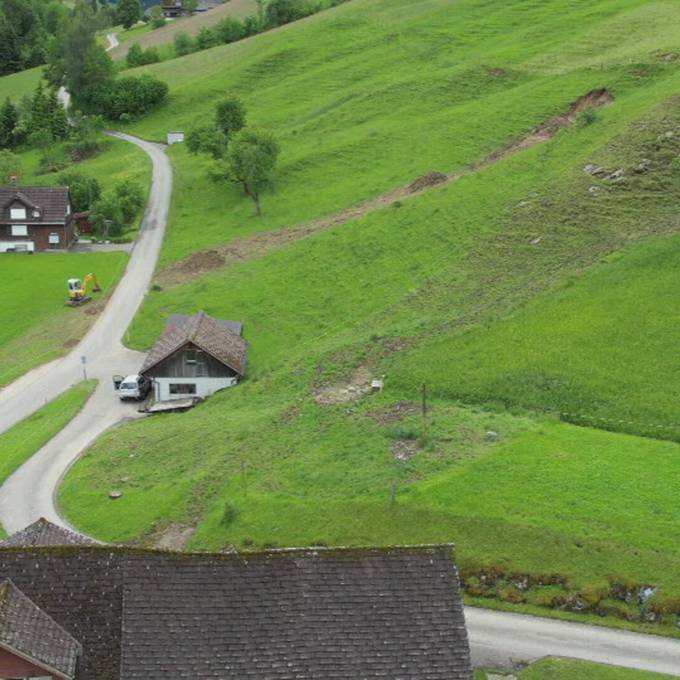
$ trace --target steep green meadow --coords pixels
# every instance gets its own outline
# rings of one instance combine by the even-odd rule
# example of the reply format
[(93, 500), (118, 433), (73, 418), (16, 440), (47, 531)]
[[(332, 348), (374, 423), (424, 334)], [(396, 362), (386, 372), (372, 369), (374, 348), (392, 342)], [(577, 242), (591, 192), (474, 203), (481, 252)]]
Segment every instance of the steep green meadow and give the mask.
[[(613, 429), (649, 435), (649, 430), (625, 427), (619, 420), (675, 425), (674, 304), (680, 179), (676, 159), (680, 151), (680, 30), (675, 2), (624, 0), (479, 1), (354, 0), (293, 27), (148, 68), (172, 84), (167, 107), (128, 127), (154, 139), (209, 115), (216, 96), (230, 91), (244, 97), (253, 123), (274, 130), (284, 149), (273, 192), (266, 194), (262, 219), (236, 189), (209, 179), (210, 162), (171, 148), (176, 175), (170, 228), (158, 282), (131, 328), (132, 345), (143, 350), (155, 341), (169, 313), (203, 310), (219, 318), (243, 319), (250, 348), (247, 381), (188, 413), (139, 421), (106, 434), (71, 471), (59, 496), (67, 517), (81, 529), (105, 540), (153, 542), (177, 529), (195, 529), (190, 545), (195, 548), (454, 541), (470, 594), (530, 605), (582, 610), (623, 619), (674, 622), (680, 593), (675, 462), (680, 450), (676, 443), (559, 423), (559, 413), (587, 411)], [(219, 267), (219, 258), (254, 235), (298, 226), (408, 183), (432, 170), (466, 173), (453, 182), (283, 245), (279, 236), (261, 237), (253, 257)], [(567, 109), (580, 95), (605, 86), (615, 100), (544, 141), (470, 171), (473, 166)], [(618, 582), (660, 586), (654, 604), (642, 610), (616, 597)], [(196, 275), (180, 261), (202, 249), (218, 249), (211, 271)], [(371, 376), (385, 375), (385, 393), (344, 402), (349, 384), (361, 392)], [(423, 382), (431, 397), (424, 424), (418, 405)], [(590, 162), (608, 170), (597, 178), (583, 171)], [(107, 495), (113, 484), (125, 493), (113, 506)], [(514, 584), (526, 576), (533, 586), (525, 593)], [(603, 179), (622, 167), (624, 180)]]

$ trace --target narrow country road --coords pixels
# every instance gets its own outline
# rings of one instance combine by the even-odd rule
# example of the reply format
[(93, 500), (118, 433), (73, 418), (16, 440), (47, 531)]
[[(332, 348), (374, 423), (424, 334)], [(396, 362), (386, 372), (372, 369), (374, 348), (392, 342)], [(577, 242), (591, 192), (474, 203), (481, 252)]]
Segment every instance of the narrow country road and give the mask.
[(115, 33), (112, 32), (107, 34), (107, 38), (108, 44), (106, 51), (110, 51), (119, 45), (119, 42)]
[(559, 656), (667, 674), (680, 677), (680, 640), (634, 633), (607, 628), (470, 607), (466, 607), (465, 613), (474, 664), (478, 667), (511, 669), (515, 664), (530, 662), (548, 656)]
[(88, 377), (100, 380), (97, 389), (80, 414), (18, 470), (0, 488), (0, 522), (9, 533), (20, 529), (42, 516), (57, 524), (66, 525), (57, 512), (54, 497), (60, 479), (80, 453), (104, 431), (123, 419), (139, 417), (134, 404), (123, 404), (118, 401), (113, 390), (112, 375), (135, 373), (141, 366), (143, 355), (125, 348), (122, 343), (122, 337), (142, 302), (150, 284), (163, 239), (172, 188), (172, 173), (169, 161), (162, 147), (121, 133), (110, 133), (140, 147), (150, 156), (153, 167), (152, 185), (140, 234), (132, 250), (126, 272), (99, 318), (81, 342), (65, 357), (36, 368), (0, 391), (0, 433), (22, 420), (72, 385), (83, 379), (81, 357), (85, 357)]

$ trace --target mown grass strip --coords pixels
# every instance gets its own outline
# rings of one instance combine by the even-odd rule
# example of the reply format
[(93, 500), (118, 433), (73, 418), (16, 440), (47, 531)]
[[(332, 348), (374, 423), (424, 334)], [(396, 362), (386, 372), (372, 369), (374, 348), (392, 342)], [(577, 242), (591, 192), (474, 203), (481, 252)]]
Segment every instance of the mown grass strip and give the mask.
[(82, 408), (93, 392), (97, 384), (97, 380), (88, 380), (77, 384), (27, 418), (0, 435), (0, 485), (4, 482), (10, 475), (68, 424)]

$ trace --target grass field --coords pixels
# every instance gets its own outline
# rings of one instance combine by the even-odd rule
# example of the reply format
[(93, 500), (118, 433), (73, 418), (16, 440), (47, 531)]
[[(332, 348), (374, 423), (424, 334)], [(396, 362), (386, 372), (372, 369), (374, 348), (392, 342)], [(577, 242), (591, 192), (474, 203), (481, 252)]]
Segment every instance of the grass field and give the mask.
[(28, 418), (0, 435), (0, 483), (4, 482), (9, 476), (73, 419), (83, 406), (95, 389), (96, 381), (91, 380), (82, 382), (67, 390), (56, 399), (41, 408)]
[(32, 96), (34, 91), (42, 77), (43, 67), (37, 67), (13, 74), (0, 77), (0, 101), (4, 102), (7, 97), (15, 102), (19, 102), (23, 96)]
[(98, 300), (108, 295), (122, 274), (127, 263), (127, 254), (118, 252), (114, 253), (78, 254), (37, 254), (30, 256), (3, 256), (2, 263), (5, 290), (3, 306), (0, 310), (0, 385), (4, 385), (37, 365), (56, 358), (75, 345), (96, 317), (94, 313), (103, 307), (98, 301), (79, 308), (69, 308), (64, 305), (67, 296), (66, 283), (68, 278), (83, 277), (90, 271), (95, 272), (104, 291), (94, 296)]
[[(671, 676), (591, 663), (564, 659), (545, 659), (530, 665), (515, 676), (520, 680), (671, 680)], [(487, 674), (479, 670), (475, 676), (475, 680), (486, 680)]]
[(169, 21), (163, 27), (152, 30), (150, 24), (145, 26), (146, 31), (139, 27), (134, 27), (128, 31), (117, 32), (117, 37), (121, 44), (109, 52), (112, 58), (117, 60), (125, 57), (131, 45), (136, 41), (143, 48), (168, 46), (173, 44), (175, 35), (180, 32), (185, 32), (190, 35), (195, 35), (204, 27), (211, 27), (221, 19), (228, 16), (240, 18), (250, 15), (257, 14), (257, 5), (255, 0), (228, 0), (222, 4), (206, 12), (202, 12), (189, 17), (185, 17)]
[[(215, 98), (229, 91), (244, 97), (253, 123), (275, 131), (283, 150), (274, 190), (265, 195), (261, 220), (235, 188), (209, 180), (210, 162), (172, 147), (176, 191), (162, 265), (177, 276), (150, 294), (131, 331), (132, 345), (143, 349), (154, 343), (169, 313), (203, 310), (219, 318), (242, 319), (250, 346), (247, 382), (186, 414), (136, 422), (105, 435), (68, 475), (59, 498), (71, 522), (105, 540), (153, 540), (177, 526), (194, 528), (192, 548), (453, 541), (471, 593), (534, 605), (570, 607), (578, 599), (589, 611), (638, 620), (651, 612), (629, 607), (612, 596), (612, 578), (660, 586), (653, 615), (674, 626), (672, 598), (680, 596), (675, 478), (676, 443), (560, 423), (554, 413), (582, 409), (625, 432), (616, 419), (675, 425), (673, 305), (680, 183), (676, 159), (680, 153), (679, 68), (669, 55), (680, 52), (676, 5), (666, 0), (586, 0), (490, 3), (482, 0), (355, 0), (293, 27), (148, 68), (172, 85), (166, 107), (128, 127), (154, 139), (208, 117)], [(253, 257), (193, 277), (171, 266), (201, 249), (217, 247), (226, 259), (233, 244), (270, 230), (284, 230), (379, 195), (431, 171), (458, 172), (478, 163), (568, 108), (579, 96), (605, 86), (615, 101), (533, 147), (494, 160), (458, 180), (286, 245), (263, 237)], [(385, 393), (353, 402), (321, 403), (327, 386), (359, 385), (385, 374)], [(512, 574), (555, 577), (555, 582), (518, 596)], [(432, 409), (425, 433), (417, 409), (423, 382), (430, 392)], [(474, 581), (484, 568), (501, 574), (491, 593)], [(106, 490), (123, 478), (130, 480), (114, 509), (106, 498)], [(608, 170), (597, 178), (582, 170), (590, 162)], [(624, 180), (603, 179), (622, 167)]]

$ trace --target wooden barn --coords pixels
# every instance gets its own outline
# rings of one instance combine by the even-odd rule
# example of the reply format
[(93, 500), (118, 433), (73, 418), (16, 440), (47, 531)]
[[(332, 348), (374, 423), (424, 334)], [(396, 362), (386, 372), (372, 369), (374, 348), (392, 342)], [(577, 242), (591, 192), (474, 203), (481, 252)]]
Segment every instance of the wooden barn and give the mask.
[(196, 397), (206, 398), (218, 391), (234, 385), (244, 376), (248, 343), (242, 338), (242, 323), (233, 321), (217, 320), (202, 312), (192, 316), (172, 315), (161, 337), (151, 350), (140, 372), (154, 382), (154, 401), (159, 402)]

